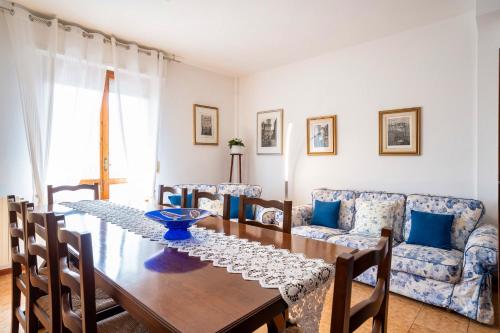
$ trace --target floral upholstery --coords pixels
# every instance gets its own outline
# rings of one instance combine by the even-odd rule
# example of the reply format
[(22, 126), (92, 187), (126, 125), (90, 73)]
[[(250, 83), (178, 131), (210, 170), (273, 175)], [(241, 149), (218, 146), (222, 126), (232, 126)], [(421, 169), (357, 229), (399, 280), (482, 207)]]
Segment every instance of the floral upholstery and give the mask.
[(444, 197), (425, 195), (410, 195), (407, 197), (406, 210), (406, 216), (404, 234), (404, 239), (408, 240), (411, 227), (411, 210), (414, 210), (427, 212), (445, 214), (453, 214), (455, 217), (452, 227), (451, 242), (453, 248), (458, 250), (463, 251), (468, 238), (471, 233), (476, 227), (480, 218), (484, 212), (483, 205), (480, 201), (472, 199), (461, 199), (449, 197)]
[(449, 250), (403, 243), (393, 248), (392, 270), (404, 272), (444, 282), (456, 283), (461, 279), (463, 252), (456, 250), (447, 251)]
[(390, 289), (391, 291), (429, 304), (442, 307), (448, 308), (455, 284), (435, 280), (403, 272), (391, 271), (391, 276)]
[(335, 229), (327, 227), (315, 225), (305, 225), (303, 226), (297, 226), (292, 228), (292, 234), (298, 235), (310, 238), (322, 240), (326, 240), (331, 237), (337, 235), (341, 235), (347, 233), (347, 231), (340, 229)]
[(371, 192), (358, 192), (358, 198), (364, 200), (382, 200), (395, 201), (396, 205), (394, 213), (393, 225), (393, 236), (395, 240), (399, 242), (403, 241), (403, 225), (405, 217), (405, 212), (406, 196), (403, 194), (382, 192), (378, 191)]
[(327, 241), (327, 242), (361, 250), (362, 249), (371, 248), (375, 247), (380, 239), (379, 237), (375, 237), (366, 235), (354, 234), (350, 234), (346, 233), (346, 234), (339, 235), (331, 237)]
[(497, 268), (497, 256), (498, 250), (497, 246), (498, 232), (497, 228), (491, 225), (481, 225), (472, 232), (467, 242), (464, 253), (464, 259), (463, 276), (461, 282), (455, 287), (451, 301), (450, 308), (453, 310), (484, 323), (493, 324), (492, 286), (491, 281), (491, 275)]
[(216, 185), (206, 184), (180, 184), (172, 186), (180, 191), (178, 192), (180, 192), (182, 188), (187, 188), (189, 194), (190, 193), (191, 193), (193, 189), (195, 189), (201, 192), (205, 192), (216, 193), (217, 188)]
[(248, 197), (256, 198), (260, 198), (262, 192), (262, 188), (258, 185), (254, 185), (235, 183), (224, 183), (217, 185), (217, 193), (224, 195), (225, 194), (229, 194), (235, 196), (245, 195)]
[(331, 202), (333, 201), (340, 200), (341, 204), (338, 223), (340, 229), (347, 230), (352, 229), (353, 225), (355, 210), (355, 201), (356, 195), (355, 191), (345, 190), (317, 189), (312, 191), (312, 203), (314, 207), (315, 200)]
[(213, 214), (222, 216), (223, 214), (223, 202), (219, 200), (211, 200), (207, 198), (200, 198), (198, 207), (209, 211)]
[(349, 233), (356, 234), (372, 235), (375, 236), (380, 235), (382, 228), (392, 228), (394, 217), (394, 213), (396, 205), (396, 202), (392, 201), (370, 200), (365, 200), (358, 198), (356, 200), (356, 207), (354, 228)]
[(312, 217), (312, 205), (302, 205), (298, 206), (294, 206), (292, 209), (292, 226), (305, 226), (310, 224)]
[[(232, 196), (236, 196), (245, 195), (248, 197), (256, 198), (260, 198), (262, 192), (262, 188), (258, 185), (254, 185), (237, 183), (222, 183), (217, 186), (217, 193), (224, 195), (225, 194), (229, 194)], [(263, 222), (261, 219), (264, 212), (262, 211), (263, 207), (257, 206), (255, 209), (255, 220)], [(274, 223), (274, 215), (272, 215), (267, 218), (271, 221)], [(222, 214), (222, 208), (221, 210), (221, 216)]]

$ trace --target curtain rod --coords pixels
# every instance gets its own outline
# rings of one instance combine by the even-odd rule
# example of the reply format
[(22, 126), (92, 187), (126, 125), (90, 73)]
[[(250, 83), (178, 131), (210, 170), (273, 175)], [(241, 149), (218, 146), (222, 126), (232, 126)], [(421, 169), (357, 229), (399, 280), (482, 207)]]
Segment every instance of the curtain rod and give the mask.
[[(85, 38), (94, 38), (94, 33), (100, 34), (104, 36), (103, 42), (111, 45), (111, 40), (112, 36), (109, 35), (96, 30), (92, 30), (81, 26), (78, 24), (73, 23), (62, 20), (58, 20), (59, 22), (58, 27), (66, 31), (71, 31), (72, 27), (76, 27), (83, 30), (82, 36)], [(164, 55), (167, 60), (180, 63), (175, 54), (173, 54), (160, 50), (139, 45), (138, 43), (133, 42), (129, 42), (115, 38), (117, 46), (122, 47), (128, 49), (130, 48), (130, 44), (134, 44), (138, 46), (138, 52), (148, 55), (151, 55), (151, 51), (158, 51), (159, 53)], [(12, 7), (18, 7), (22, 8), (30, 13), (28, 18), (32, 21), (44, 24), (49, 26), (53, 23), (50, 18), (38, 16), (42, 14), (34, 14), (27, 8), (23, 6), (16, 3), (12, 2)], [(8, 11), (11, 15), (15, 14), (15, 8), (8, 8), (0, 5), (0, 10), (4, 11)]]

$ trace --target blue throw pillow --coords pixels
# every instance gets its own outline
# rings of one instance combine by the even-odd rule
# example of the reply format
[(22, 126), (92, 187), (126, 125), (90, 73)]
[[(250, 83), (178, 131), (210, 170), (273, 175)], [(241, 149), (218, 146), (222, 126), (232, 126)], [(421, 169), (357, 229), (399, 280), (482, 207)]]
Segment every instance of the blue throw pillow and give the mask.
[(411, 227), (409, 237), (407, 241), (408, 244), (413, 244), (426, 246), (448, 250), (451, 250), (451, 229), (455, 215), (445, 214), (438, 214), (411, 210)]
[[(230, 218), (238, 218), (239, 210), (239, 197), (237, 196), (231, 196), (230, 199)], [(253, 210), (252, 205), (246, 205), (246, 210), (245, 208), (246, 214), (246, 218), (252, 220), (254, 219), (254, 214)]]
[[(171, 204), (176, 206), (180, 206), (181, 204), (181, 195), (169, 195), (168, 198)], [(191, 208), (192, 206), (192, 194), (188, 194), (187, 199), (187, 208)]]
[(313, 214), (312, 218), (311, 225), (315, 225), (328, 227), (333, 228), (338, 228), (338, 221), (341, 202), (339, 200), (331, 202), (327, 202), (315, 200)]

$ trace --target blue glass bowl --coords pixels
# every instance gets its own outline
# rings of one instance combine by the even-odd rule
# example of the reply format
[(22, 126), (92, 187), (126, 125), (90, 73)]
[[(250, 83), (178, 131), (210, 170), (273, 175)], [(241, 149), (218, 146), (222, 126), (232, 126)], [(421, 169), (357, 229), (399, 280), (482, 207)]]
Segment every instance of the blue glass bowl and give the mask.
[(166, 209), (152, 211), (145, 213), (145, 217), (162, 224), (168, 229), (164, 236), (165, 239), (170, 240), (181, 240), (190, 238), (191, 234), (188, 228), (199, 221), (211, 215), (210, 212), (206, 210), (193, 208), (168, 208)]

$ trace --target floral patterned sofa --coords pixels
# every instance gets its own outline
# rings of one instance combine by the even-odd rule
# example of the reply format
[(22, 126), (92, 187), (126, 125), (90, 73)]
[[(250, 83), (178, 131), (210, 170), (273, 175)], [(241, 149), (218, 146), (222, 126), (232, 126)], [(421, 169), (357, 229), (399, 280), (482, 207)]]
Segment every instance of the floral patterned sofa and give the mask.
[[(187, 188), (189, 194), (195, 189), (199, 191), (222, 194), (229, 194), (232, 196), (246, 195), (248, 197), (260, 198), (262, 191), (261, 186), (255, 185), (236, 183), (222, 183), (217, 185), (207, 184), (179, 184), (172, 186), (180, 191), (183, 188)], [(222, 216), (223, 207), (223, 203), (218, 201), (213, 201), (203, 198), (200, 201), (200, 208), (206, 209)], [(256, 209), (256, 219), (258, 218), (262, 219), (265, 209), (259, 206)]]
[[(329, 201), (340, 200), (339, 229), (310, 225), (314, 205), (295, 206), (292, 213), (293, 223), (292, 233), (354, 248), (362, 249), (375, 246), (379, 238), (363, 234), (350, 232), (355, 222), (356, 200), (389, 200), (397, 202), (393, 222), (394, 239), (391, 278), (391, 291), (420, 301), (452, 310), (485, 324), (493, 324), (494, 314), (492, 300), (492, 274), (497, 268), (497, 227), (480, 223), (480, 219), (484, 212), (483, 204), (478, 200), (415, 194), (409, 195), (380, 192), (363, 192), (343, 190), (320, 189), (312, 191), (312, 200)], [(411, 223), (411, 210), (451, 214), (455, 216), (451, 231), (452, 251), (417, 245), (407, 244)], [(358, 281), (373, 285), (376, 277), (376, 269), (372, 268), (358, 277)]]

